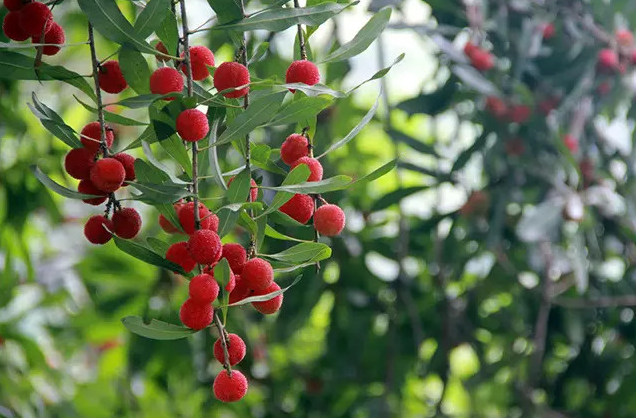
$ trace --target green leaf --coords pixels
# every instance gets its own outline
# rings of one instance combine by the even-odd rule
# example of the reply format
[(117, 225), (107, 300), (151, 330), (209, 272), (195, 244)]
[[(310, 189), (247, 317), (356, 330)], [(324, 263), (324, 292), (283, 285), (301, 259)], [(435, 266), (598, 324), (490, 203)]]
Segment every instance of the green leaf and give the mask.
[(383, 176), (388, 173), (395, 168), (398, 159), (395, 159), (387, 163), (370, 173), (354, 181), (350, 186), (352, 186), (370, 182), (375, 180)]
[(167, 260), (162, 256), (143, 246), (132, 241), (123, 239), (113, 235), (113, 239), (117, 247), (122, 251), (136, 258), (149, 264), (169, 270), (183, 275), (188, 276), (182, 268), (181, 266)]
[(238, 219), (240, 212), (234, 211), (228, 208), (223, 208), (216, 213), (219, 218), (218, 234), (221, 238), (228, 234), (234, 227)]
[[(310, 171), (308, 166), (304, 164), (301, 164), (291, 170), (282, 183), (281, 186), (286, 186), (298, 184), (306, 182), (310, 175)], [(294, 193), (285, 191), (279, 191), (275, 195), (266, 211), (262, 213), (259, 217), (264, 216), (277, 210), (294, 196)]]
[(488, 96), (502, 96), (495, 85), (488, 80), (478, 71), (472, 67), (458, 65), (454, 65), (451, 69), (454, 74), (465, 84), (481, 94)]
[(419, 114), (438, 115), (454, 105), (454, 100), (457, 95), (458, 87), (457, 77), (451, 76), (441, 87), (429, 93), (421, 94), (413, 98), (404, 101), (398, 104), (397, 108), (411, 114)]
[(176, 161), (185, 172), (189, 179), (193, 178), (192, 177), (192, 164), (188, 153), (182, 141), (178, 137), (177, 135), (172, 135), (172, 136), (162, 141), (159, 141), (160, 146)]
[(171, 245), (166, 242), (161, 240), (154, 237), (147, 237), (146, 241), (153, 251), (159, 254), (166, 254), (170, 246)]
[(268, 294), (248, 297), (232, 304), (227, 306), (237, 306), (244, 305), (248, 303), (258, 302), (262, 302), (267, 301), (276, 297), (282, 294), (299, 282), (303, 275), (298, 275), (295, 279), (290, 285), (286, 287)]
[(484, 131), (475, 141), (470, 147), (460, 153), (453, 165), (451, 171), (453, 173), (463, 168), (468, 162), (474, 154), (475, 152), (479, 151), (485, 147), (487, 142), (488, 136), (489, 131)]
[(311, 242), (311, 241), (295, 238), (281, 233), (269, 225), (267, 225), (265, 229), (265, 235), (269, 237), (274, 239), (290, 241), (303, 242)]
[(355, 87), (350, 90), (347, 94), (351, 94), (352, 92), (356, 90), (363, 85), (371, 81), (384, 77), (391, 69), (394, 66), (400, 62), (404, 59), (405, 55), (406, 54), (402, 53), (388, 66), (382, 69), (377, 72), (370, 78), (362, 82)]
[(362, 119), (345, 137), (338, 141), (334, 143), (323, 153), (315, 158), (319, 159), (323, 157), (334, 150), (339, 148), (344, 145), (350, 141), (361, 131), (364, 126), (366, 126), (373, 117), (378, 107), (380, 98), (382, 94), (381, 90), (373, 106)]
[(155, 31), (158, 37), (164, 45), (166, 49), (170, 55), (176, 56), (178, 40), (179, 39), (178, 26), (175, 14), (169, 10), (166, 15), (165, 19), (161, 23), (156, 29)]
[(320, 96), (315, 97), (303, 97), (288, 104), (282, 107), (266, 125), (267, 126), (274, 126), (298, 123), (314, 116), (330, 105), (333, 101), (330, 97)]
[(172, 173), (171, 173), (170, 169), (158, 160), (157, 160), (152, 151), (149, 144), (145, 142), (142, 142), (142, 147), (144, 154), (149, 162), (157, 169), (165, 173), (172, 182), (173, 183), (179, 185), (183, 185), (190, 184), (190, 182), (187, 182), (180, 179)]
[(223, 288), (229, 283), (230, 279), (230, 268), (228, 260), (226, 258), (222, 258), (215, 266), (213, 272), (214, 270), (214, 279), (218, 282), (219, 286)]
[[(123, 116), (109, 111), (104, 110), (104, 117), (105, 121), (122, 125), (127, 126), (145, 126), (149, 123), (139, 121), (129, 118)], [(98, 110), (94, 107), (87, 104), (74, 95), (74, 97), (78, 103), (79, 103), (88, 111), (93, 113), (98, 114)]]
[(217, 141), (217, 134), (219, 126), (225, 117), (225, 108), (219, 108), (209, 107), (207, 113), (208, 123), (210, 127), (209, 142), (208, 157), (210, 169), (213, 175), (211, 178), (221, 187), (226, 191), (227, 187), (223, 177), (218, 159), (218, 153), (217, 149), (214, 145)]
[(261, 209), (264, 203), (260, 202), (244, 202), (242, 203), (234, 203), (225, 205), (219, 208), (218, 210), (224, 209), (228, 209), (235, 212), (240, 210), (243, 209), (251, 210), (256, 209)]
[(384, 8), (373, 16), (361, 29), (352, 40), (346, 43), (336, 50), (331, 53), (321, 61), (322, 63), (342, 61), (355, 56), (365, 51), (384, 29), (389, 21), (391, 14), (391, 8)]
[(69, 126), (65, 124), (60, 116), (54, 111), (39, 101), (35, 93), (32, 94), (33, 106), (27, 104), (30, 109), (48, 131), (66, 144), (73, 148), (81, 148), (82, 144), (78, 138), (78, 134)]
[(251, 172), (246, 168), (233, 179), (227, 191), (226, 196), (230, 203), (242, 203), (247, 201), (250, 188)]
[(248, 64), (249, 65), (259, 61), (260, 60), (267, 54), (270, 44), (269, 42), (263, 42), (258, 45), (258, 46), (254, 52), (253, 56), (249, 59)]
[(143, 141), (150, 143), (158, 142), (152, 126), (147, 126), (145, 130), (133, 141), (120, 151), (121, 152), (140, 147)]
[(134, 24), (134, 29), (141, 39), (149, 36), (162, 24), (170, 10), (171, 0), (149, 0), (144, 8), (137, 18)]
[(150, 204), (170, 202), (174, 202), (180, 199), (191, 195), (191, 193), (183, 186), (172, 184), (159, 184), (142, 182), (136, 181), (138, 182), (129, 182), (130, 185), (142, 193), (142, 194), (136, 197), (140, 200)]
[(407, 145), (415, 150), (419, 152), (437, 157), (439, 156), (434, 147), (399, 131), (392, 129), (390, 129), (388, 133), (391, 138), (395, 141), (403, 143)]
[(151, 73), (150, 69), (146, 60), (142, 54), (133, 48), (130, 44), (126, 43), (121, 48), (119, 52), (119, 61), (121, 70), (126, 81), (131, 88), (138, 94), (150, 94), (149, 80)]
[(296, 90), (301, 91), (307, 95), (313, 97), (321, 95), (327, 95), (332, 96), (338, 98), (343, 98), (348, 96), (348, 94), (343, 92), (334, 90), (324, 85), (320, 84), (316, 84), (312, 86), (302, 83), (288, 83), (286, 84), (273, 86), (279, 89), (292, 89)]
[(256, 248), (262, 248), (262, 245), (264, 241), (265, 235), (265, 231), (268, 225), (267, 224), (267, 218), (266, 216), (256, 219), (257, 229), (257, 231), (255, 235), (256, 241)]
[(219, 23), (223, 24), (237, 20), (242, 18), (243, 14), (241, 4), (241, 0), (208, 0), (209, 5), (214, 11), (218, 18)]
[(38, 180), (45, 186), (49, 189), (64, 197), (81, 200), (86, 199), (102, 197), (102, 196), (91, 195), (87, 194), (80, 193), (73, 190), (67, 188), (59, 184), (46, 175), (40, 168), (35, 165), (31, 165), (30, 168), (33, 173)]
[(261, 188), (273, 190), (286, 191), (291, 193), (310, 194), (315, 194), (324, 193), (337, 190), (341, 190), (347, 187), (351, 182), (351, 177), (344, 175), (340, 175), (319, 181), (288, 185), (283, 185), (275, 187), (261, 186)]
[(286, 214), (279, 211), (273, 211), (268, 217), (275, 223), (281, 225), (296, 227), (307, 228), (307, 226), (295, 220)]
[(115, 1), (93, 0), (78, 0), (78, 4), (93, 26), (98, 31), (106, 38), (120, 45), (124, 45), (127, 41), (129, 43), (140, 52), (156, 55), (156, 50), (146, 42), (144, 38), (136, 32), (120, 11)]
[(371, 210), (372, 212), (379, 211), (387, 208), (394, 204), (398, 203), (404, 198), (413, 194), (429, 188), (429, 186), (415, 186), (411, 187), (407, 187), (400, 189), (398, 189), (383, 196), (372, 205)]
[(242, 226), (248, 231), (252, 234), (255, 235), (258, 231), (258, 226), (255, 220), (250, 217), (245, 211), (241, 211), (239, 216), (238, 223)]
[(290, 8), (290, 7), (271, 9), (252, 15), (237, 22), (219, 25), (212, 28), (215, 30), (233, 30), (240, 31), (265, 30), (275, 32), (279, 32), (295, 25), (300, 24), (311, 26), (317, 26), (323, 23), (328, 19), (338, 14), (348, 7), (357, 4), (357, 1), (349, 4), (341, 4), (328, 2), (313, 7), (297, 8)]
[(260, 255), (268, 258), (291, 263), (304, 263), (321, 261), (330, 257), (331, 255), (331, 248), (325, 244), (314, 242), (305, 242), (296, 245), (277, 254), (267, 255), (268, 254)]
[(124, 326), (130, 331), (138, 335), (148, 338), (158, 340), (174, 340), (184, 338), (196, 332), (196, 331), (185, 327), (171, 324), (161, 321), (152, 318), (148, 324), (144, 323), (143, 319), (138, 316), (127, 316), (121, 320)]
[(168, 97), (171, 95), (146, 94), (130, 97), (117, 102), (112, 104), (122, 106), (133, 109), (142, 108), (146, 108), (156, 101), (163, 97)]

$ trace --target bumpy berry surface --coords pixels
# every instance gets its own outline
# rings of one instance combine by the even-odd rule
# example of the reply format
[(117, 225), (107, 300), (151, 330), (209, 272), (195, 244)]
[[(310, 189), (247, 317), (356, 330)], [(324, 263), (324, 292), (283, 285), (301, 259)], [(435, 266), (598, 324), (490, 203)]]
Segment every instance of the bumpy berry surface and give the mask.
[(205, 227), (202, 223), (202, 228), (211, 230), (215, 232), (218, 232), (219, 223), (219, 219), (217, 215), (211, 212), (207, 215), (206, 222), (210, 222), (205, 224)]
[(26, 1), (20, 0), (4, 0), (4, 6), (10, 11), (18, 11), (27, 3), (31, 1), (29, 0), (24, 0)]
[(133, 208), (127, 207), (115, 212), (112, 218), (114, 228), (113, 232), (118, 236), (125, 239), (133, 239), (139, 232), (142, 225), (142, 219), (138, 212)]
[(225, 286), (224, 288), (226, 291), (231, 293), (234, 289), (236, 286), (236, 276), (230, 269), (230, 276), (228, 282)]
[[(182, 92), (184, 85), (182, 76), (176, 69), (169, 67), (164, 67), (156, 69), (151, 75), (149, 83), (151, 92), (154, 94), (158, 94), (162, 95), (175, 92), (179, 93)], [(163, 100), (174, 100), (174, 98), (166, 98)]]
[(345, 215), (342, 209), (336, 205), (330, 204), (321, 206), (317, 209), (314, 215), (314, 227), (321, 235), (330, 236), (338, 235), (344, 228), (345, 224)]
[(323, 168), (321, 164), (317, 159), (309, 157), (302, 157), (297, 160), (292, 164), (292, 168), (294, 168), (301, 164), (306, 164), (310, 170), (310, 175), (307, 181), (309, 182), (318, 181), (322, 180), (323, 176)]
[(234, 243), (230, 243), (223, 245), (221, 258), (227, 259), (231, 269), (235, 274), (241, 274), (247, 260), (247, 253), (245, 249), (242, 245)]
[[(161, 41), (156, 44), (155, 49), (159, 52), (163, 53), (164, 54), (169, 54), (164, 44)], [(155, 56), (157, 60), (162, 62), (166, 62), (170, 60), (170, 58), (164, 56), (159, 54)]]
[(487, 51), (486, 51), (480, 49), (473, 52), (470, 58), (471, 63), (473, 67), (480, 71), (486, 71), (492, 69), (494, 66), (494, 57)]
[(247, 380), (243, 374), (236, 370), (232, 370), (231, 377), (226, 370), (222, 370), (214, 380), (213, 387), (214, 394), (217, 399), (223, 402), (235, 402), (243, 398), (247, 392), (248, 388), (248, 384)]
[(23, 31), (30, 36), (40, 37), (43, 32), (45, 33), (49, 31), (53, 22), (53, 15), (47, 6), (39, 1), (27, 4), (20, 9), (20, 25)]
[[(312, 86), (316, 84), (320, 81), (320, 74), (318, 68), (313, 62), (305, 60), (298, 60), (293, 62), (288, 68), (286, 72), (286, 83), (303, 83)], [(295, 93), (295, 89), (290, 89), (291, 93)]]
[(90, 171), (94, 164), (94, 159), (95, 153), (84, 148), (77, 148), (72, 150), (66, 155), (64, 163), (65, 169), (70, 176), (80, 180), (89, 178), (90, 174)]
[[(65, 40), (65, 34), (63, 29), (60, 25), (55, 22), (53, 22), (51, 27), (49, 31), (44, 35), (44, 39), (42, 41), (41, 36), (36, 36), (32, 37), (32, 43), (56, 44), (60, 45), (64, 44)], [(57, 54), (62, 47), (53, 45), (48, 45), (43, 47), (43, 54), (50, 56)]]
[[(192, 64), (192, 76), (194, 80), (202, 80), (210, 76), (207, 66), (214, 67), (214, 55), (206, 46), (195, 46), (189, 48), (190, 54), (190, 60)], [(180, 67), (181, 71), (187, 76), (188, 72), (188, 66), (183, 63)], [(185, 53), (181, 53), (181, 58), (185, 58)]]
[(126, 89), (128, 85), (123, 75), (118, 61), (114, 60), (110, 60), (101, 65), (98, 73), (99, 77), (99, 85), (102, 90), (108, 93), (116, 94)]
[(248, 297), (251, 295), (252, 291), (248, 288), (245, 280), (242, 280), (241, 276), (235, 273), (235, 285), (234, 289), (230, 292), (229, 302), (230, 304), (235, 303)]
[[(195, 231), (194, 208), (194, 202), (189, 202), (177, 209), (177, 215), (183, 229), (186, 234), (191, 235)], [(211, 217), (209, 217), (210, 211), (203, 204), (199, 202), (199, 216), (201, 221), (200, 224), (202, 229), (210, 229)]]
[[(260, 312), (264, 314), (272, 314), (278, 311), (282, 305), (283, 299), (283, 294), (281, 294), (269, 300), (261, 302), (252, 302), (253, 307)], [(272, 282), (269, 287), (260, 291), (254, 291), (253, 296), (257, 296), (269, 294), (273, 292), (277, 291), (281, 289), (279, 285), (274, 282)]]
[(6, 36), (10, 39), (16, 41), (23, 41), (29, 38), (29, 34), (26, 33), (22, 28), (20, 22), (20, 12), (16, 11), (11, 11), (4, 16), (3, 23), (3, 31)]
[(201, 264), (211, 264), (216, 262), (219, 260), (221, 251), (220, 250), (222, 246), (219, 236), (213, 231), (205, 229), (197, 230), (192, 233), (188, 241), (188, 249), (193, 260)]
[[(214, 74), (214, 85), (218, 92), (231, 88), (239, 87), (250, 83), (250, 76), (247, 68), (241, 64), (236, 62), (224, 62), (216, 70)], [(225, 93), (224, 96), (228, 98), (240, 98), (249, 92), (249, 86), (238, 90)]]
[(273, 281), (274, 273), (271, 264), (265, 260), (260, 258), (252, 258), (246, 262), (241, 274), (241, 280), (245, 281), (246, 285), (251, 289), (255, 291), (266, 289)]
[(180, 318), (183, 324), (187, 327), (195, 330), (199, 330), (204, 328), (211, 324), (213, 319), (213, 308), (211, 304), (207, 303), (199, 303), (189, 298), (182, 305), (180, 309)]
[[(233, 366), (239, 363), (245, 357), (246, 351), (246, 345), (240, 336), (233, 334), (228, 334), (227, 343), (228, 356), (230, 365)], [(215, 342), (213, 350), (215, 358), (222, 364), (224, 364), (225, 358), (224, 352), (221, 339), (220, 338)]]
[(314, 201), (309, 195), (297, 194), (278, 209), (298, 222), (305, 224), (312, 217), (314, 209)]
[(189, 295), (191, 299), (198, 303), (212, 303), (218, 296), (220, 288), (218, 284), (212, 276), (208, 274), (201, 274), (194, 277), (189, 284)]
[(119, 161), (123, 166), (125, 170), (125, 181), (135, 181), (136, 177), (134, 166), (134, 161), (135, 163), (136, 158), (129, 154), (125, 153), (118, 153), (113, 156), (113, 158)]
[[(249, 201), (254, 202), (257, 200), (258, 194), (258, 186), (256, 182), (252, 179), (250, 179), (250, 184), (251, 188), (250, 189), (250, 193), (249, 198), (248, 196)], [(227, 185), (229, 187), (236, 177), (234, 176), (229, 179)]]
[(307, 138), (302, 135), (298, 134), (290, 134), (283, 143), (280, 150), (281, 158), (285, 164), (290, 166), (296, 161), (300, 158), (304, 157), (308, 155), (308, 142)]
[(176, 129), (181, 138), (189, 142), (195, 142), (205, 138), (209, 131), (209, 126), (207, 116), (202, 112), (196, 109), (186, 109), (180, 113), (176, 120)]
[(120, 188), (125, 178), (126, 173), (122, 164), (117, 160), (113, 158), (104, 158), (97, 161), (91, 169), (90, 174), (90, 180), (97, 188), (105, 192), (113, 192)]
[[(98, 121), (87, 124), (82, 130), (80, 140), (84, 147), (90, 151), (97, 152), (100, 146), (101, 132), (101, 127)], [(110, 148), (114, 141), (114, 134), (112, 130), (107, 126), (105, 126), (105, 138), (107, 147)]]
[(97, 206), (101, 204), (107, 200), (107, 196), (103, 192), (93, 185), (90, 179), (84, 179), (79, 182), (78, 187), (78, 192), (86, 194), (101, 196), (103, 195), (103, 197), (100, 197), (88, 199), (83, 199), (83, 203), (84, 202), (91, 205)]
[(113, 227), (112, 221), (106, 218), (102, 215), (95, 215), (90, 217), (85, 225), (84, 230), (84, 234), (88, 241), (94, 244), (105, 244), (112, 238), (111, 234), (105, 227), (112, 231)]
[(186, 273), (188, 273), (192, 271), (196, 265), (196, 262), (192, 259), (188, 250), (187, 242), (178, 242), (170, 246), (166, 253), (166, 259), (172, 262), (181, 266)]

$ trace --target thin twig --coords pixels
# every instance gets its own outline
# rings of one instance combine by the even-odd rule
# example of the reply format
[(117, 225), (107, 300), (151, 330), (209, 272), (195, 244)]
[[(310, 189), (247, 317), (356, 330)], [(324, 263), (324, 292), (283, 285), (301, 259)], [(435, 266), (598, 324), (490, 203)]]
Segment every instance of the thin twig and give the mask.
[(90, 21), (88, 24), (88, 32), (92, 63), (93, 73), (93, 77), (95, 85), (95, 89), (97, 105), (98, 119), (100, 126), (100, 141), (101, 143), (100, 148), (104, 157), (109, 157), (109, 150), (106, 141), (106, 129), (104, 117), (104, 111), (102, 102), (101, 91), (99, 83), (99, 69), (100, 65), (96, 53), (93, 29)]
[(543, 242), (540, 246), (545, 265), (545, 270), (541, 288), (541, 299), (539, 309), (535, 323), (533, 340), (534, 350), (530, 360), (530, 366), (528, 379), (528, 383), (531, 388), (535, 387), (541, 376), (547, 336), (549, 315), (552, 305), (551, 296), (551, 280), (549, 276), (552, 265), (552, 253), (549, 242)]
[(227, 332), (224, 327), (217, 313), (214, 313), (214, 322), (217, 328), (221, 342), (222, 348), (223, 348), (224, 358), (223, 366), (227, 371), (231, 378), (232, 371), (229, 358)]
[[(301, 60), (307, 60), (307, 57), (305, 41), (304, 36), (303, 29), (301, 24), (298, 24), (297, 27), (300, 56)], [(299, 2), (298, 0), (294, 0), (294, 7), (296, 8), (300, 8)]]

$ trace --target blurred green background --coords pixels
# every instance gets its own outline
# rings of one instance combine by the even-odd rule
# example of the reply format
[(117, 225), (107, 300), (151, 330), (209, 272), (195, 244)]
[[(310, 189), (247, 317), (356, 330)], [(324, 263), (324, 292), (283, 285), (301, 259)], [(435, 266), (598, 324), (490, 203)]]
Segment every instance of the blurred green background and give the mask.
[[(582, 417), (636, 417), (635, 328), (634, 324), (636, 235), (632, 97), (635, 83), (631, 69), (622, 77), (593, 74), (600, 45), (583, 22), (593, 20), (609, 33), (636, 20), (636, 5), (630, 1), (495, 1), (377, 0), (361, 2), (322, 26), (310, 39), (311, 49), (319, 55), (351, 39), (373, 12), (386, 5), (395, 7), (389, 28), (366, 52), (346, 62), (321, 66), (324, 84), (346, 91), (405, 53), (407, 57), (382, 80), (368, 84), (319, 115), (315, 140), (318, 151), (347, 134), (373, 105), (382, 82), (387, 95), (375, 117), (352, 142), (322, 160), (326, 174), (360, 177), (398, 156), (398, 169), (374, 182), (324, 196), (345, 209), (348, 225), (340, 237), (323, 240), (333, 247), (333, 255), (318, 272), (307, 267), (302, 280), (286, 293), (280, 314), (265, 318), (250, 307), (231, 308), (227, 328), (245, 339), (249, 352), (239, 368), (251, 380), (247, 397), (233, 405), (216, 402), (210, 385), (221, 368), (211, 353), (216, 334), (209, 330), (179, 341), (154, 341), (129, 333), (119, 319), (134, 314), (178, 324), (178, 309), (188, 292), (182, 280), (120, 252), (112, 242), (102, 247), (88, 245), (82, 234), (84, 219), (100, 210), (49, 192), (28, 170), (34, 162), (57, 181), (73, 190), (77, 182), (64, 173), (62, 161), (69, 148), (46, 131), (26, 106), (33, 92), (76, 130), (95, 118), (73, 98), (84, 94), (60, 82), (0, 80), (0, 417), (355, 417)], [(503, 124), (484, 111), (484, 96), (495, 94), (532, 106), (558, 92), (562, 105), (547, 118), (535, 111), (527, 125)], [(268, 56), (250, 69), (258, 78), (283, 73), (292, 59), (295, 28), (273, 35)], [(468, 26), (498, 57), (497, 68), (485, 76), (470, 70), (460, 52), (469, 35)], [(86, 19), (72, 0), (55, 7), (55, 19), (65, 28), (68, 44), (86, 41)], [(580, 150), (572, 155), (558, 143), (588, 98), (594, 105), (580, 132)], [(69, 47), (46, 61), (89, 75), (88, 46)], [(224, 34), (201, 32), (190, 42), (210, 46), (219, 62), (232, 59), (235, 51)], [(145, 221), (141, 235), (176, 241), (159, 228), (155, 209), (135, 202)], [(191, 28), (202, 24), (212, 13), (205, 0), (188, 1)], [(540, 23), (555, 21), (557, 38), (531, 47)], [(118, 150), (139, 136), (140, 127), (115, 125)], [(276, 149), (292, 130), (267, 129), (256, 138)], [(583, 222), (571, 222), (560, 215), (573, 198), (585, 206)], [(218, 155), (226, 172), (240, 165), (239, 154), (227, 147)], [(521, 156), (507, 154), (505, 145), (512, 137), (524, 140), (525, 150)], [(97, 35), (98, 55), (103, 58), (116, 51), (118, 46)], [(264, 253), (275, 253), (289, 247), (289, 242), (266, 239)], [(587, 159), (594, 167), (593, 179), (584, 185), (580, 162)], [(485, 203), (464, 205), (473, 191), (482, 190)], [(117, 1), (130, 18), (135, 15), (135, 1)], [(602, 82), (611, 82), (611, 93), (601, 97), (595, 89)], [(247, 243), (239, 229), (226, 239)], [(125, 111), (126, 116), (143, 118), (145, 109)], [(203, 184), (204, 195), (215, 196), (213, 183)], [(276, 278), (282, 286), (291, 283), (293, 275)], [(271, 35), (257, 32), (253, 44)], [(311, 229), (300, 232), (311, 240)]]

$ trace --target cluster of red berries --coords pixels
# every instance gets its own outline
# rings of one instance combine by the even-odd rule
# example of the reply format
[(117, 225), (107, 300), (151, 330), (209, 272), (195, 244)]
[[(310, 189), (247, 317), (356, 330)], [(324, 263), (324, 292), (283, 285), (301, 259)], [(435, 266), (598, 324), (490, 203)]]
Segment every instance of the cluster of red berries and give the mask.
[(469, 41), (466, 44), (464, 48), (464, 52), (469, 59), (472, 66), (480, 71), (487, 71), (491, 69), (495, 66), (495, 57), (487, 50), (483, 49)]
[[(66, 172), (72, 177), (79, 180), (78, 192), (97, 196), (93, 198), (83, 199), (85, 203), (96, 206), (100, 205), (106, 201), (110, 195), (123, 186), (125, 181), (135, 181), (135, 172), (134, 167), (135, 157), (125, 153), (119, 153), (109, 157), (104, 157), (105, 153), (101, 144), (101, 126), (99, 122), (93, 122), (86, 125), (80, 133), (80, 141), (84, 147), (72, 149), (66, 156), (64, 163)], [(107, 216), (99, 215), (92, 216), (85, 225), (84, 233), (89, 242), (96, 244), (104, 244), (111, 239), (110, 231), (123, 238), (129, 239), (135, 237), (141, 228), (141, 217), (134, 208), (121, 208), (118, 203), (114, 205), (114, 213), (111, 220)], [(114, 141), (114, 133), (110, 127), (105, 126), (105, 140), (107, 149), (111, 147)]]
[(3, 32), (10, 39), (16, 41), (24, 41), (30, 38), (32, 43), (37, 44), (51, 44), (42, 47), (43, 55), (55, 55), (61, 49), (60, 45), (64, 44), (65, 40), (65, 34), (63, 29), (59, 24), (54, 21), (52, 13), (48, 7), (44, 3), (28, 0), (4, 0), (4, 6), (10, 11), (5, 16), (3, 22)]

